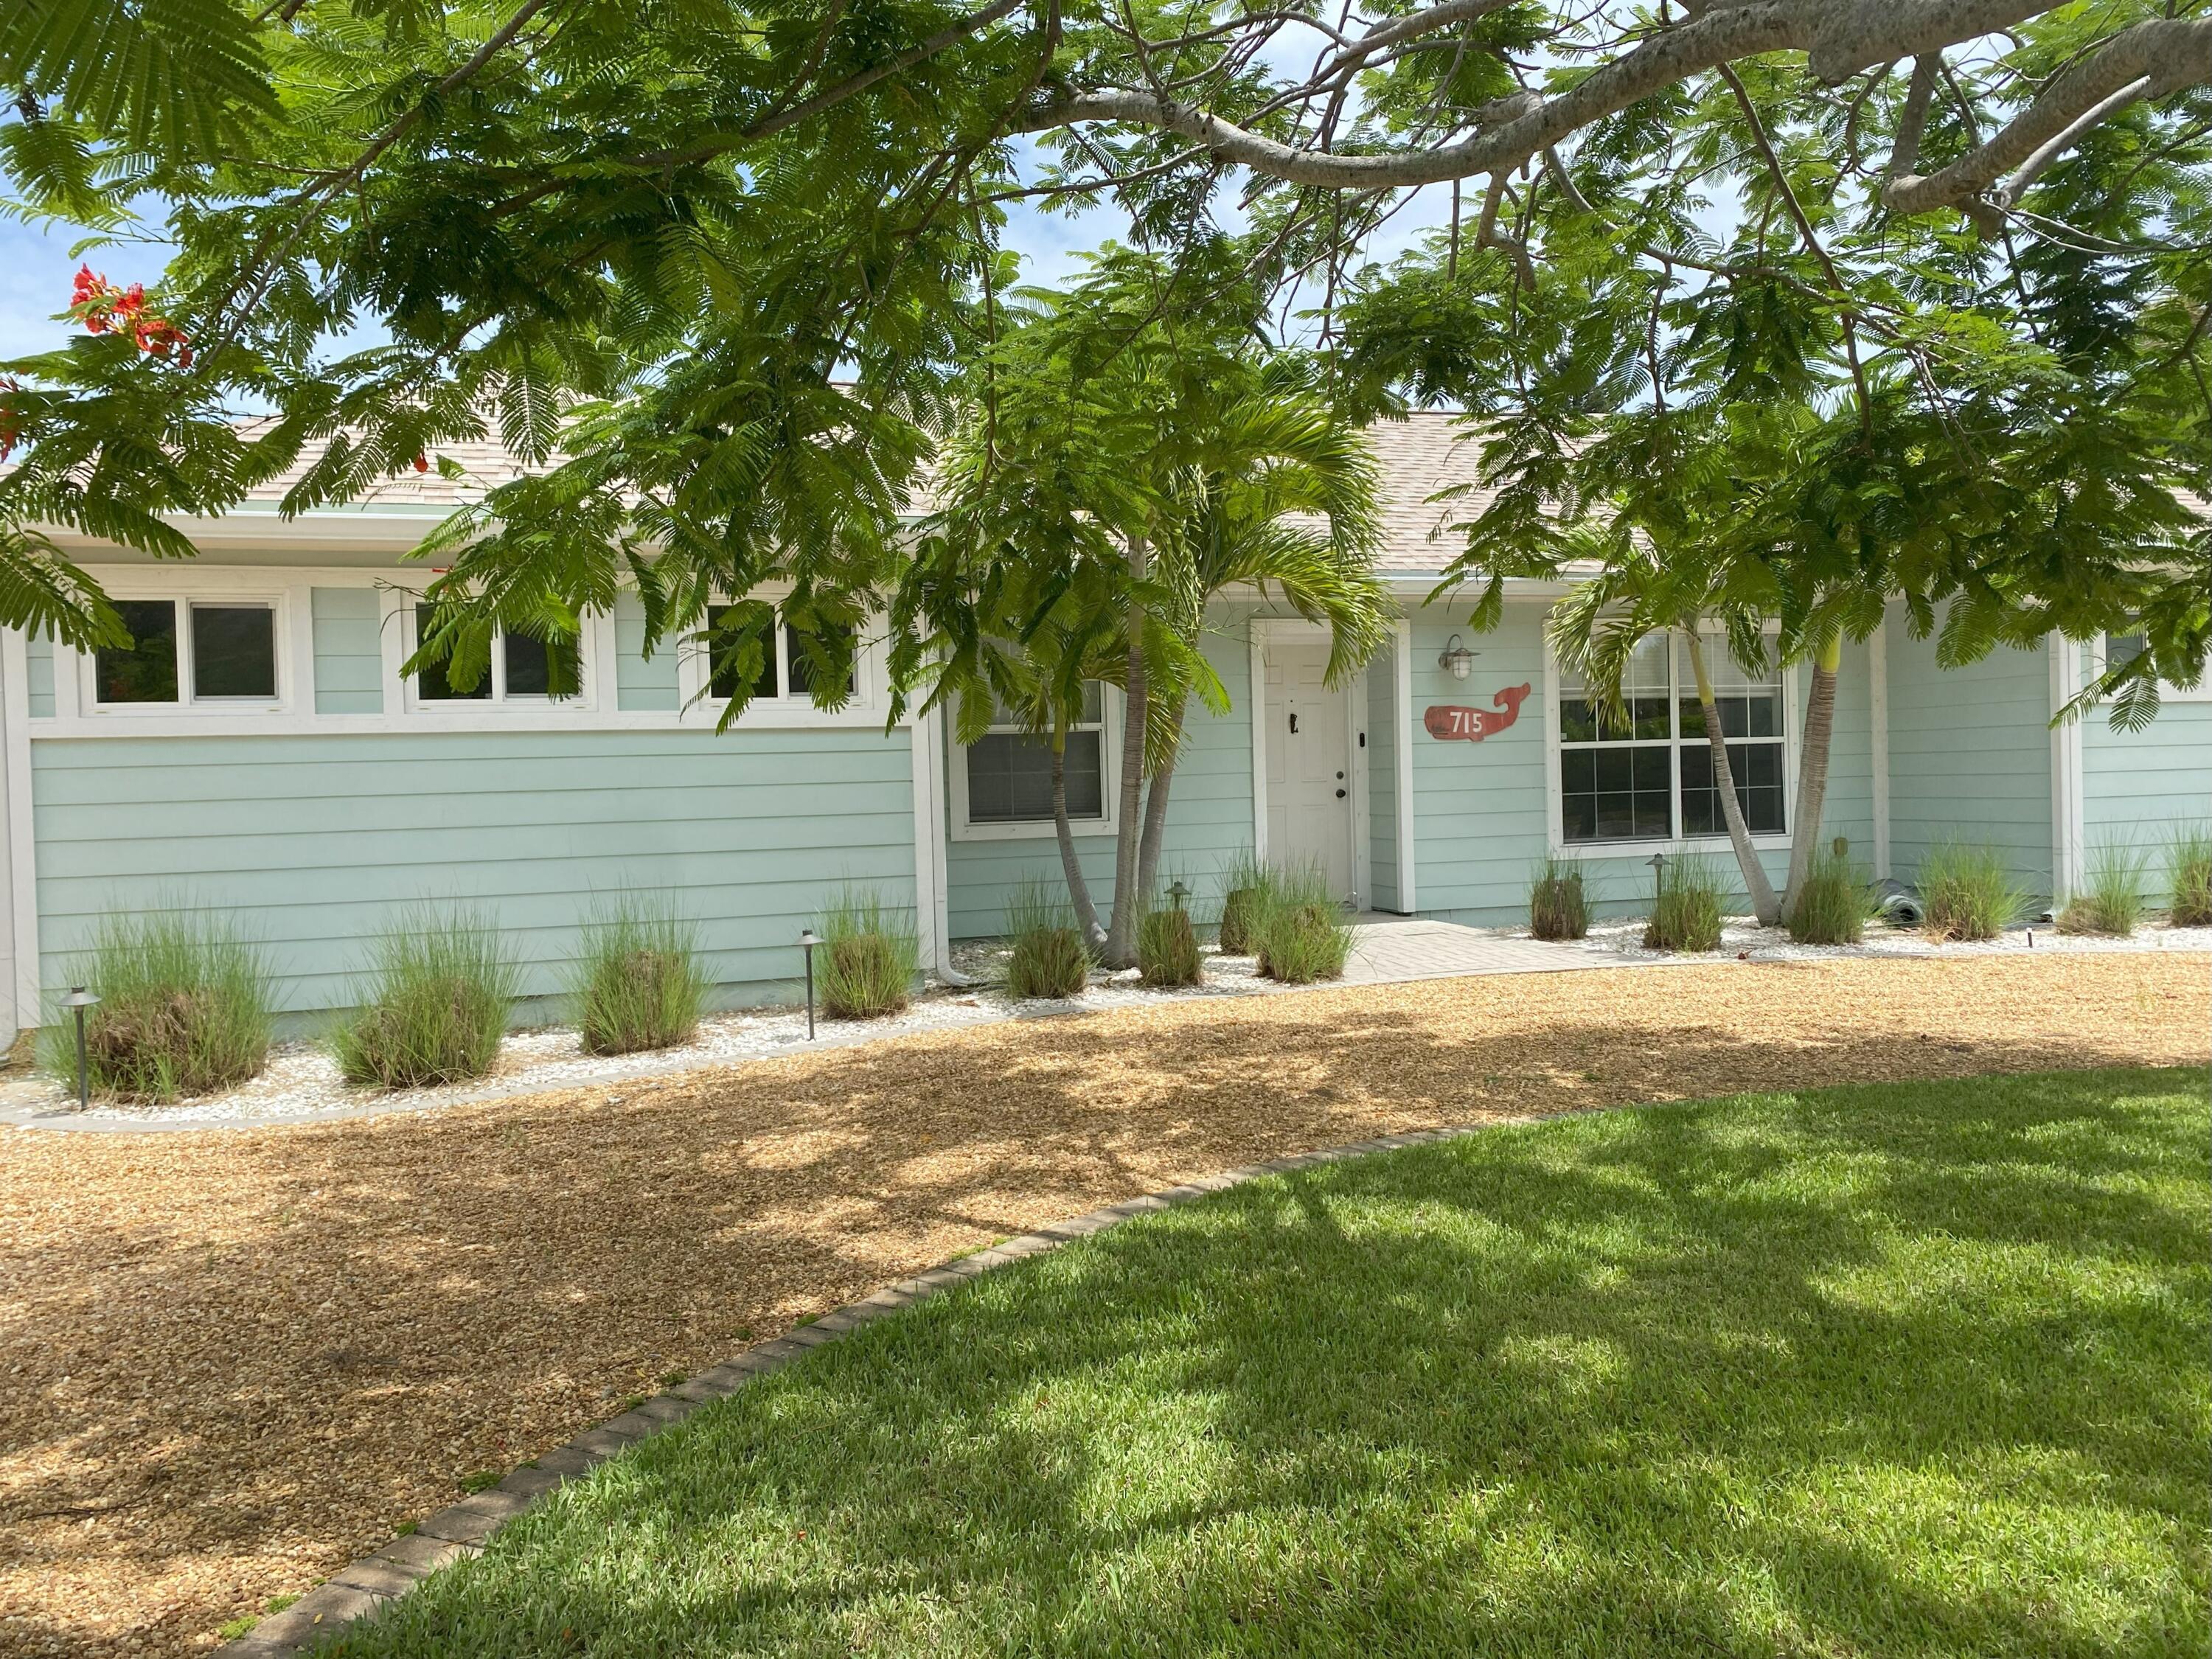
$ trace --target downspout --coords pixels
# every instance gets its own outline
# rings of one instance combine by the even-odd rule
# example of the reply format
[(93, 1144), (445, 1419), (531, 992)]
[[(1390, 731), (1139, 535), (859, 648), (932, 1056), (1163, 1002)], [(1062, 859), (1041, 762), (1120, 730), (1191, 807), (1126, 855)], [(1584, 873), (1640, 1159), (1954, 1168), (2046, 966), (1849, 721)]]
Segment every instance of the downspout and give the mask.
[[(2081, 775), (2083, 766), (2081, 720), (2078, 715), (2051, 727), (2051, 785), (2052, 822), (2052, 896), (2054, 915), (2078, 891), (2081, 884), (2084, 834)], [(2081, 645), (2055, 633), (2045, 639), (2050, 661), (2050, 714), (2053, 719), (2082, 690)]]
[(952, 965), (950, 948), (947, 854), (949, 811), (945, 783), (939, 768), (944, 763), (946, 744), (942, 710), (933, 708), (913, 722), (917, 906), (927, 937), (931, 972), (943, 984), (957, 989), (976, 982)]

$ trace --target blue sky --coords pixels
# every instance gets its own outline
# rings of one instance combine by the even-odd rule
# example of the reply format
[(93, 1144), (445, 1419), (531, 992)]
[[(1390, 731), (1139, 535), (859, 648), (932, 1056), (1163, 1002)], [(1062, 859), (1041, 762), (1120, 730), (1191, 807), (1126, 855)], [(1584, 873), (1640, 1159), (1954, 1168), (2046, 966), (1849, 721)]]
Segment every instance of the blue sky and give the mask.
[[(56, 349), (69, 338), (69, 328), (52, 316), (66, 305), (76, 262), (67, 252), (79, 234), (0, 219), (0, 359)], [(1081, 270), (1079, 253), (1125, 234), (1124, 221), (1109, 205), (1072, 216), (1042, 213), (1027, 203), (1015, 204), (1006, 242), (1024, 256), (1025, 283), (1055, 285)], [(1416, 240), (1424, 229), (1443, 223), (1449, 211), (1449, 191), (1440, 187), (1425, 191), (1401, 212), (1366, 252), (1366, 258), (1388, 261)], [(127, 243), (94, 250), (88, 257), (94, 268), (122, 285), (136, 280), (150, 283), (160, 276), (161, 250), (156, 244)]]

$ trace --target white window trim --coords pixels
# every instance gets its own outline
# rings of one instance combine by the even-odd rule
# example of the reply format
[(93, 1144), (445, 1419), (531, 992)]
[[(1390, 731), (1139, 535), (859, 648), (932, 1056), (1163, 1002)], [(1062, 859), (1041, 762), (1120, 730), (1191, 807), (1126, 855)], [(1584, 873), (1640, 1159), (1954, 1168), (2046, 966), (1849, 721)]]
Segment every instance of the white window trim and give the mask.
[[(811, 693), (793, 692), (782, 607), (791, 591), (787, 584), (764, 585), (748, 596), (774, 605), (778, 623), (772, 637), (776, 655), (778, 694), (774, 697), (753, 697), (728, 729), (871, 726), (880, 724), (888, 700), (888, 670), (884, 653), (866, 619), (860, 625), (861, 639), (851, 699), (840, 709), (824, 710), (814, 704)], [(711, 650), (695, 636), (705, 628), (703, 617), (700, 624), (662, 646), (677, 653), (680, 718), (683, 725), (714, 727), (720, 720), (724, 702), (711, 693)], [(724, 605), (734, 602), (718, 595), (710, 605)]]
[[(94, 706), (90, 655), (56, 643), (52, 648), (55, 708), (51, 715), (21, 715), (31, 739), (351, 733), (664, 731), (714, 729), (720, 705), (691, 697), (703, 687), (704, 672), (684, 665), (696, 653), (667, 641), (662, 649), (678, 650), (678, 708), (620, 709), (616, 625), (611, 612), (587, 616), (579, 641), (585, 683), (581, 696), (563, 700), (417, 702), (399, 669), (412, 650), (412, 610), (435, 573), (370, 567), (100, 566), (84, 567), (106, 592), (122, 598), (276, 601), (278, 697), (274, 702), (226, 699), (194, 703)], [(383, 709), (373, 714), (319, 714), (314, 706), (313, 589), (365, 588), (378, 592)], [(760, 700), (734, 723), (731, 730), (884, 729), (888, 711), (887, 668), (881, 639), (866, 637), (853, 701), (839, 710), (821, 710), (805, 698)]]
[[(1724, 830), (1718, 834), (1568, 842), (1564, 835), (1560, 666), (1547, 639), (1544, 655), (1545, 700), (1545, 781), (1547, 848), (1553, 856), (1588, 860), (1621, 856), (1649, 857), (1651, 854), (1726, 853), (1733, 844)], [(1797, 667), (1791, 663), (1782, 669), (1784, 769), (1783, 783), (1786, 816), (1794, 830), (1803, 723)], [(1753, 835), (1750, 839), (1755, 851), (1788, 852), (1793, 846), (1792, 831)], [(1682, 822), (1679, 763), (1670, 769), (1670, 823)], [(1669, 649), (1672, 700), (1679, 703), (1680, 689), (1674, 684), (1678, 653)], [(1724, 635), (1708, 633), (1707, 636), (1726, 648)], [(1683, 739), (1670, 737), (1665, 746), (1680, 749)], [(1765, 631), (1771, 639), (1778, 630), (1770, 626)], [(1662, 746), (1655, 738), (1649, 746)]]
[[(108, 703), (99, 702), (96, 653), (76, 653), (73, 672), (56, 661), (57, 714), (60, 714), (64, 682), (68, 683), (78, 715), (106, 724), (117, 721), (202, 722), (216, 719), (286, 714), (294, 707), (294, 651), (289, 596), (282, 585), (265, 583), (200, 589), (145, 579), (145, 575), (170, 574), (149, 573), (102, 587), (116, 601), (167, 602), (176, 606), (175, 649), (179, 696), (174, 702), (128, 702)], [(190, 612), (194, 603), (234, 607), (265, 607), (271, 611), (276, 690), (274, 697), (198, 696)]]
[[(577, 696), (562, 698), (529, 694), (509, 696), (506, 690), (502, 629), (495, 629), (485, 674), (492, 685), (489, 697), (423, 698), (418, 674), (404, 675), (402, 684), (404, 708), (417, 728), (430, 721), (448, 720), (461, 711), (487, 717), (586, 715), (598, 712), (601, 676), (612, 661), (612, 652), (600, 652), (595, 618), (586, 618), (577, 640), (580, 685)], [(388, 596), (383, 615), (383, 633), (398, 635), (402, 641), (400, 661), (405, 662), (419, 647), (419, 596)], [(386, 685), (387, 708), (392, 695)]]
[[(2185, 702), (2212, 702), (2212, 669), (2209, 669), (2195, 688), (2183, 689), (2161, 678), (2158, 683), (2160, 700)], [(2099, 633), (2090, 643), (2088, 650), (2088, 677), (2093, 679), (2103, 674), (2107, 667), (2108, 634)]]
[[(963, 842), (1025, 840), (1056, 837), (1056, 824), (1051, 817), (1017, 822), (971, 823), (969, 811), (968, 747), (951, 736), (951, 721), (947, 721), (951, 798), (951, 839)], [(1111, 837), (1119, 834), (1119, 779), (1123, 699), (1117, 688), (1102, 684), (1101, 757), (1103, 817), (1071, 819), (1071, 830), (1077, 838)], [(1018, 731), (1018, 726), (993, 726), (993, 732)]]

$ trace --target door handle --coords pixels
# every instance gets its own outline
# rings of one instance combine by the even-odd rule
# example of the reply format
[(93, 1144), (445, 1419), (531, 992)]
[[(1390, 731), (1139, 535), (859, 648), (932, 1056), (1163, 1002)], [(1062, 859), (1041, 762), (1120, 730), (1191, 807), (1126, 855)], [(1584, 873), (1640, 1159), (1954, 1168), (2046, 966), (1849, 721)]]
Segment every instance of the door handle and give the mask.
[(1289, 714), (1289, 730), (1294, 734), (1298, 732), (1299, 729), (1297, 714), (1294, 711)]
[(1345, 799), (1346, 796), (1346, 791), (1343, 788), (1340, 787), (1335, 792), (1335, 795), (1337, 799)]

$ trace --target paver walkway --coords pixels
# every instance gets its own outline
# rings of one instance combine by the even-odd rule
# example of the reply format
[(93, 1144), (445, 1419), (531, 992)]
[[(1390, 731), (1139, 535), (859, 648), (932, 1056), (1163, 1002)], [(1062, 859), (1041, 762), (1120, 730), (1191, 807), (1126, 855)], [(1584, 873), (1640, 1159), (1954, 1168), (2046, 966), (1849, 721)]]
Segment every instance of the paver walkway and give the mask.
[(1495, 933), (1440, 921), (1369, 915), (1354, 923), (1354, 941), (1342, 983), (1389, 983), (1464, 975), (1652, 965), (1652, 958), (1522, 938), (1502, 937)]

